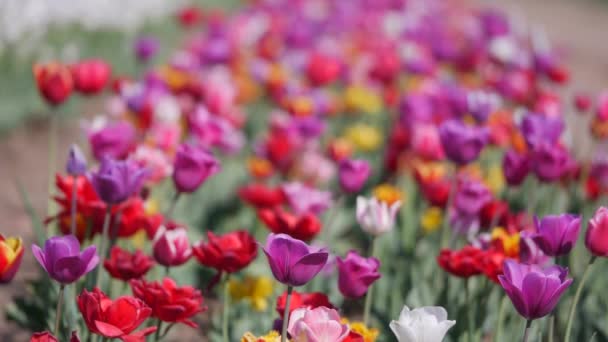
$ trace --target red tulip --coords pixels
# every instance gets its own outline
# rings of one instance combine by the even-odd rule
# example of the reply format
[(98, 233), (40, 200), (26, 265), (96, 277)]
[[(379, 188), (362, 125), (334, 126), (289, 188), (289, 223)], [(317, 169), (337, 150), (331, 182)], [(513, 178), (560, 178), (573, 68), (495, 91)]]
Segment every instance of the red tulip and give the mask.
[(117, 246), (115, 246), (111, 249), (110, 258), (105, 260), (104, 265), (105, 268), (112, 277), (118, 279), (125, 281), (140, 278), (148, 272), (154, 263), (153, 259), (139, 250), (132, 254), (124, 250)]
[[(33, 334), (30, 340), (30, 342), (58, 342), (58, 339), (48, 331), (43, 331), (45, 332), (38, 332)], [(70, 338), (69, 342), (80, 342), (80, 340), (76, 332), (77, 331), (73, 331)]]
[(341, 67), (339, 61), (334, 58), (317, 53), (313, 53), (309, 58), (306, 72), (309, 79), (312, 84), (317, 86), (321, 86), (334, 82), (339, 76)]
[(188, 6), (181, 9), (177, 14), (177, 18), (179, 22), (183, 27), (188, 28), (195, 26), (201, 22), (203, 18), (203, 12), (199, 7), (195, 6)]
[(257, 208), (275, 207), (284, 203), (285, 201), (285, 197), (283, 192), (280, 187), (270, 187), (263, 184), (250, 184), (239, 189), (238, 193), (241, 200)]
[(59, 63), (54, 62), (43, 65), (37, 64), (32, 68), (39, 92), (50, 105), (59, 105), (67, 99), (71, 93), (73, 88), (73, 80), (68, 67)]
[(495, 283), (499, 283), (498, 276), (503, 274), (503, 264), (507, 257), (503, 252), (493, 249), (485, 251), (480, 259), (480, 267), (483, 274)]
[(299, 217), (280, 208), (274, 208), (272, 209), (262, 209), (258, 210), (258, 217), (272, 232), (277, 234), (282, 233), (289, 235), (296, 239), (307, 241), (311, 239), (321, 231), (321, 223), (317, 217), (313, 214), (309, 213), (304, 214)]
[(381, 49), (374, 54), (372, 69), (370, 71), (370, 76), (375, 79), (383, 83), (387, 84), (393, 82), (399, 73), (401, 66), (401, 61), (399, 57), (396, 52), (390, 49)]
[(504, 224), (506, 217), (509, 211), (508, 203), (498, 200), (493, 200), (484, 205), (481, 210), (479, 214), (480, 218), (480, 223), (481, 227), (490, 228), (490, 229), (495, 228), (491, 225), (495, 225), (501, 226)]
[(96, 288), (90, 293), (86, 289), (78, 296), (77, 300), (79, 309), (88, 328), (92, 333), (97, 334), (110, 339), (117, 338), (127, 342), (145, 341), (145, 336), (150, 334), (156, 331), (157, 327), (151, 327), (145, 328), (135, 333), (132, 332), (143, 323), (150, 315), (152, 311), (143, 301), (129, 296), (123, 296), (113, 300), (109, 299), (100, 289)]
[(480, 274), (482, 273), (481, 260), (484, 252), (480, 249), (472, 246), (466, 246), (462, 249), (457, 251), (446, 249), (442, 249), (437, 259), (439, 266), (449, 273), (455, 276), (465, 278)]
[(183, 264), (188, 261), (192, 254), (192, 249), (189, 242), (187, 233), (185, 229), (181, 227), (176, 229), (168, 230), (163, 226), (161, 226), (156, 233), (153, 243), (153, 255), (155, 260), (160, 264), (164, 266), (178, 266)]
[(20, 266), (24, 251), (22, 238), (18, 237), (12, 237), (6, 238), (0, 233), (0, 284), (10, 282), (14, 277)]
[[(295, 310), (301, 308), (306, 308), (313, 309), (319, 307), (326, 307), (332, 309), (334, 308), (334, 305), (330, 302), (328, 296), (324, 294), (319, 292), (309, 293), (301, 293), (294, 290), (291, 295), (290, 304), (289, 315)], [(281, 318), (284, 316), (286, 300), (286, 291), (282, 295), (277, 298), (276, 310)]]
[(86, 95), (90, 95), (95, 94), (103, 90), (109, 81), (111, 73), (111, 68), (108, 63), (100, 59), (92, 59), (88, 60), (83, 60), (71, 66), (71, 71), (74, 82), (74, 88), (79, 92)]
[(201, 264), (215, 269), (221, 272), (225, 272), (230, 273), (237, 272), (249, 265), (257, 257), (257, 245), (253, 236), (244, 230), (239, 230), (228, 233), (221, 236), (217, 236), (211, 232), (207, 232), (208, 238), (207, 244), (201, 241), (193, 248), (193, 253)]
[(178, 287), (172, 279), (168, 278), (164, 278), (162, 282), (147, 282), (142, 279), (130, 281), (133, 292), (136, 297), (142, 300), (152, 308), (152, 316), (165, 322), (176, 323), (183, 323), (194, 328), (198, 326), (191, 319), (197, 314), (206, 310), (202, 305), (203, 299), (200, 291), (190, 286)]
[(345, 342), (365, 342), (365, 340), (363, 336), (356, 332), (352, 330), (348, 333), (350, 334), (342, 341)]

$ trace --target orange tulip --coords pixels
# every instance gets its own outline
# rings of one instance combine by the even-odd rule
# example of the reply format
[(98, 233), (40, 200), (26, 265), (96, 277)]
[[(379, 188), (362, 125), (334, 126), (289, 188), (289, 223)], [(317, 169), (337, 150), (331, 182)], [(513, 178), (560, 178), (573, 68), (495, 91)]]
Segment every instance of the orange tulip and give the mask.
[(12, 237), (6, 238), (0, 233), (0, 283), (7, 283), (12, 280), (20, 266), (24, 249), (22, 239), (18, 237)]

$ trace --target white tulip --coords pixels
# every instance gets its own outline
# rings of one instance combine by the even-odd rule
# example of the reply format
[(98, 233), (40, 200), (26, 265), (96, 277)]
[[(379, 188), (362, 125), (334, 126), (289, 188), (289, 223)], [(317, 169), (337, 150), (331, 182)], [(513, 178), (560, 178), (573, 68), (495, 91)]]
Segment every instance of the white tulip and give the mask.
[(448, 331), (456, 322), (452, 320), (447, 320), (447, 312), (443, 307), (435, 306), (429, 306), (410, 310), (406, 305), (402, 310), (398, 321), (393, 320), (390, 324), (390, 328), (396, 336), (399, 342), (441, 342)]
[(356, 216), (357, 220), (364, 231), (375, 236), (377, 236), (393, 229), (395, 221), (395, 217), (401, 205), (400, 201), (395, 202), (389, 207), (387, 203), (378, 201), (376, 198), (367, 199), (360, 196), (357, 199)]

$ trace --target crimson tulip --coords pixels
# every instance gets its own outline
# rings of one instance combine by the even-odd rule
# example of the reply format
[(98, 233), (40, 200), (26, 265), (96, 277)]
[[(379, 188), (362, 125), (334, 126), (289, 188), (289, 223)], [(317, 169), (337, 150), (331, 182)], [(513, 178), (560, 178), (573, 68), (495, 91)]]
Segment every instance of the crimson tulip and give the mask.
[(306, 241), (310, 240), (320, 232), (321, 228), (321, 223), (315, 215), (310, 213), (306, 213), (300, 216), (297, 216), (280, 208), (267, 209), (258, 209), (258, 217), (273, 233), (278, 234), (283, 233), (300, 240)]
[(207, 233), (208, 239), (207, 243), (201, 241), (193, 247), (193, 254), (201, 264), (215, 269), (221, 272), (233, 273), (241, 270), (251, 263), (257, 257), (257, 245), (253, 236), (246, 231), (242, 230), (238, 230), (219, 236), (216, 235), (211, 232)]
[(484, 253), (481, 249), (473, 246), (465, 246), (463, 249), (455, 251), (448, 249), (442, 249), (437, 259), (439, 266), (446, 271), (451, 274), (458, 277), (467, 278), (472, 276), (481, 274), (483, 270), (482, 271), (481, 259)]
[(113, 278), (119, 279), (125, 281), (140, 278), (146, 274), (150, 270), (154, 263), (153, 259), (145, 254), (140, 250), (138, 250), (132, 254), (125, 250), (117, 246), (113, 246), (110, 252), (110, 257), (104, 261), (104, 267)]
[[(303, 293), (293, 290), (291, 294), (289, 314), (290, 314), (295, 310), (301, 308), (306, 308), (313, 309), (321, 306), (329, 308), (334, 308), (334, 305), (330, 302), (328, 297), (323, 293), (319, 292), (309, 293)], [(276, 310), (280, 317), (284, 316), (286, 302), (287, 292), (283, 292), (283, 294), (277, 298)]]
[(70, 95), (73, 89), (73, 80), (68, 67), (60, 63), (52, 62), (44, 65), (38, 64), (34, 65), (33, 70), (34, 76), (39, 92), (50, 105), (56, 106), (64, 102)]
[(100, 59), (90, 59), (81, 61), (71, 66), (71, 71), (74, 82), (74, 86), (75, 90), (85, 95), (92, 95), (100, 92), (107, 86), (111, 73), (111, 68), (109, 64)]

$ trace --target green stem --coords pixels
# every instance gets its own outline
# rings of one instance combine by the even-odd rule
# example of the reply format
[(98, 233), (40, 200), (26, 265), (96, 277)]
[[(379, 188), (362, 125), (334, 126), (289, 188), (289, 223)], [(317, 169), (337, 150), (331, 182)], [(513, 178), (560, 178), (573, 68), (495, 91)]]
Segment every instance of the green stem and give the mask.
[(170, 220), (173, 215), (176, 205), (181, 195), (181, 192), (177, 191), (179, 192), (176, 192), (171, 201), (170, 205), (165, 214), (164, 217), (165, 222)]
[(498, 316), (497, 321), (497, 326), (495, 334), (493, 340), (495, 342), (500, 342), (500, 340), (502, 333), (504, 322), (504, 318), (507, 304), (508, 300), (508, 298), (505, 294), (502, 299), (500, 304)]
[(524, 336), (523, 334), (522, 342), (527, 342), (528, 340), (529, 333), (532, 322), (532, 320), (527, 320), (526, 323), (524, 331)]
[(229, 275), (227, 275), (224, 280), (224, 292), (223, 305), (222, 328), (222, 334), (224, 342), (229, 342), (228, 331), (229, 311), (230, 307), (229, 288)]
[(62, 313), (62, 306), (64, 299), (63, 300), (64, 295), (65, 285), (61, 284), (60, 286), (57, 304), (56, 309), (55, 332), (55, 336), (60, 336), (60, 325)]
[(457, 181), (458, 177), (456, 172), (453, 177), (452, 183), (446, 204), (443, 217), (441, 229), (441, 235), (440, 248), (444, 248), (448, 245), (450, 236), (449, 225), (449, 211), (451, 207), (455, 197), (457, 189)]
[(54, 209), (54, 202), (52, 198), (52, 195), (54, 187), (54, 178), (57, 166), (56, 165), (57, 143), (58, 135), (59, 117), (57, 113), (51, 113), (50, 116), (49, 130), (48, 155), (48, 188), (47, 211), (47, 216), (52, 216)]
[[(365, 326), (368, 327), (371, 313), (371, 309), (373, 296), (373, 285), (371, 285), (368, 290), (365, 300), (364, 309), (363, 321)], [(369, 254), (371, 258), (372, 256), (373, 258), (375, 250), (376, 238), (374, 238), (371, 243)]]
[(76, 225), (77, 203), (77, 184), (78, 176), (73, 176), (72, 194), (71, 209), (71, 233), (72, 235), (76, 235)]
[(290, 314), (289, 315), (290, 307), (291, 295), (293, 290), (292, 286), (288, 285), (287, 290), (285, 309), (283, 317), (282, 328), (281, 338), (281, 342), (286, 342), (287, 340), (287, 330), (289, 318)]
[(162, 327), (162, 323), (163, 323), (159, 318), (157, 324), (157, 329), (154, 336), (154, 341), (156, 342), (160, 341), (161, 337), (160, 335)]
[(584, 285), (589, 275), (593, 265), (596, 259), (596, 256), (592, 256), (589, 261), (586, 267), (574, 297), (569, 313), (567, 326), (565, 336), (565, 342), (569, 342), (573, 323), (577, 305), (580, 299)]
[(473, 307), (473, 302), (471, 299), (469, 279), (467, 278), (464, 285), (465, 289), (465, 299), (467, 307), (467, 313), (468, 335), (468, 341), (471, 342), (473, 341), (474, 328)]
[(548, 335), (548, 342), (553, 342), (554, 330), (556, 316), (554, 312), (549, 318)]
[(100, 244), (100, 249), (99, 251), (100, 259), (98, 267), (96, 283), (96, 287), (101, 288), (102, 282), (103, 268), (103, 264), (107, 253), (106, 248), (106, 244), (108, 237), (108, 232), (112, 214), (111, 212), (112, 206), (108, 204), (103, 226)]

